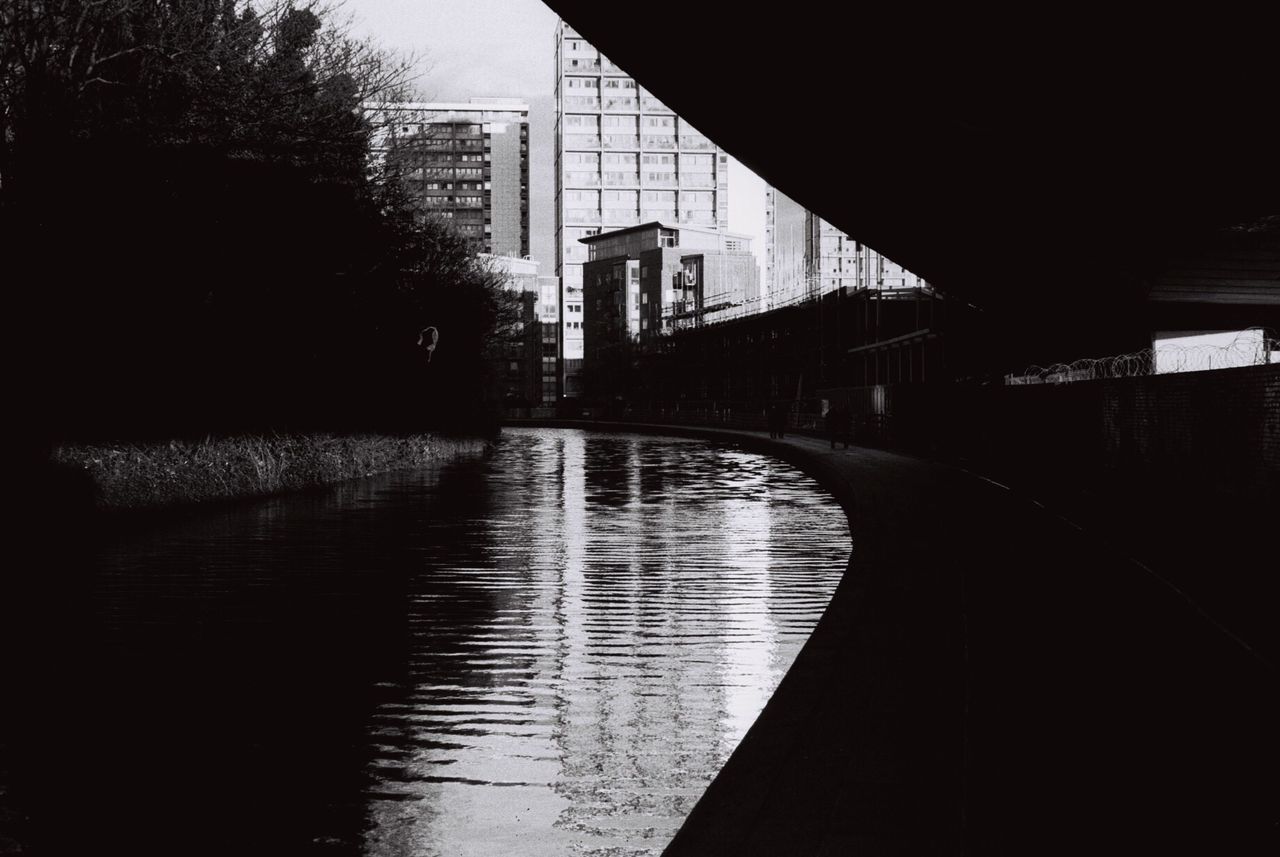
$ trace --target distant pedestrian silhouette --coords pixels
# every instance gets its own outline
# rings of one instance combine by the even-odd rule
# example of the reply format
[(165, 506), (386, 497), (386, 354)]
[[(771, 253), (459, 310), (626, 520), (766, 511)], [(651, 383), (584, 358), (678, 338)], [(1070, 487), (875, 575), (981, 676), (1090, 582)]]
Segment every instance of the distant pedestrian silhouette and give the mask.
[(780, 439), (785, 436), (786, 410), (785, 406), (779, 404), (771, 403), (766, 407), (767, 424), (771, 438)]
[(825, 416), (826, 429), (832, 449), (836, 448), (837, 441), (843, 442), (844, 448), (848, 448), (851, 441), (852, 425), (852, 415), (846, 403), (833, 403)]

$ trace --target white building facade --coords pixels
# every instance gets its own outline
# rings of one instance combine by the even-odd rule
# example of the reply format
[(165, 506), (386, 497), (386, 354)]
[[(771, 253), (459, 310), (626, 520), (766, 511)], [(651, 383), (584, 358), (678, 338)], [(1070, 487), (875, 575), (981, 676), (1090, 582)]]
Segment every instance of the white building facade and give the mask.
[(766, 188), (765, 285), (769, 306), (778, 306), (818, 296), (842, 287), (881, 290), (891, 289), (924, 288), (928, 285), (923, 279), (864, 244), (852, 238), (774, 188)]
[(588, 259), (582, 238), (654, 221), (723, 230), (728, 228), (728, 158), (715, 144), (671, 111), (562, 21), (556, 31), (556, 273), (562, 280), (562, 395), (572, 398), (581, 394), (579, 376), (583, 355), (582, 266)]

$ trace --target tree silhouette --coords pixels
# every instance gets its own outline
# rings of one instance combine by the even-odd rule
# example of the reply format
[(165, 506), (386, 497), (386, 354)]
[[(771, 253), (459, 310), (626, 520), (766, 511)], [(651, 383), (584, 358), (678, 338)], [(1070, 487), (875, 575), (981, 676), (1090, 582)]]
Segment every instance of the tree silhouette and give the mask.
[[(456, 428), (491, 416), (490, 342), (512, 312), (501, 278), (478, 262), (467, 243), (437, 219), (414, 217), (396, 182), (378, 180), (368, 161), (370, 129), (360, 105), (405, 84), (408, 65), (349, 35), (323, 5), (272, 0), (0, 0), (0, 217), (10, 247), (0, 261), (21, 326), (15, 343), (30, 369), (18, 386), (27, 413), (52, 435), (140, 435), (295, 428), (420, 428), (445, 421)], [(422, 409), (423, 359), (413, 340), (427, 323), (448, 332), (449, 346), (432, 363), (435, 406)]]

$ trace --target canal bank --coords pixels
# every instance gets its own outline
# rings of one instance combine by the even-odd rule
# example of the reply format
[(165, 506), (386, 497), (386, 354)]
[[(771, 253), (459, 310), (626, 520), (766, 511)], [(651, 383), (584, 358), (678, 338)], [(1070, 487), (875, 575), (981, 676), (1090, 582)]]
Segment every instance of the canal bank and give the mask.
[(847, 573), (814, 633), (768, 704), (665, 852), (670, 857), (689, 855), (1010, 854), (1057, 852), (1274, 853), (1280, 835), (1277, 786), (1271, 775), (1280, 759), (1273, 724), (1280, 721), (1275, 671), (1149, 568), (1139, 565), (1066, 520), (1003, 487), (940, 464), (871, 449), (832, 450), (822, 441), (797, 436), (776, 442), (752, 432), (575, 421), (546, 424), (705, 437), (767, 451), (801, 466), (832, 492), (848, 513), (854, 547)]
[(402, 435), (366, 434), (345, 435), (313, 434), (267, 434), (144, 443), (65, 443), (53, 447), (46, 463), (40, 501), (54, 513), (69, 521), (88, 515), (106, 516), (116, 523), (123, 516), (152, 518), (220, 505), (320, 488), (396, 470), (425, 467), (483, 453), (491, 443), (484, 438), (425, 434)]

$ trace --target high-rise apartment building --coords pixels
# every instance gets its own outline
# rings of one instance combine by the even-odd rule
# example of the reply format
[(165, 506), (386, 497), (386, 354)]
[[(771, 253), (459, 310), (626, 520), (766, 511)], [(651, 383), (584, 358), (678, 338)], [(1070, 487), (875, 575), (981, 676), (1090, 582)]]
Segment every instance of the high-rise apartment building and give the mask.
[(556, 32), (556, 274), (561, 277), (563, 396), (574, 397), (581, 393), (580, 370), (583, 356), (582, 267), (588, 257), (581, 238), (654, 221), (719, 229), (728, 228), (728, 158), (715, 144), (671, 111), (562, 21)]
[(366, 105), (366, 114), (374, 128), (372, 145), (373, 155), (398, 173), (416, 209), (449, 218), (460, 233), (475, 241), (477, 251), (521, 258), (529, 254), (529, 185), (528, 106), (516, 99), (474, 98), (465, 103), (387, 102)]
[(921, 288), (927, 285), (923, 279), (841, 231), (773, 187), (766, 188), (766, 244), (765, 285), (770, 304), (775, 306), (833, 291), (840, 287), (877, 289)]

